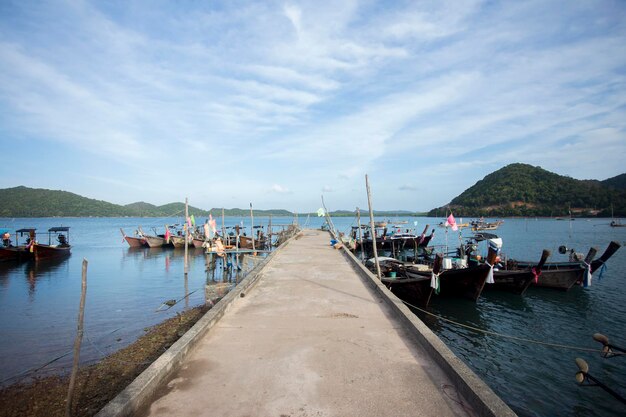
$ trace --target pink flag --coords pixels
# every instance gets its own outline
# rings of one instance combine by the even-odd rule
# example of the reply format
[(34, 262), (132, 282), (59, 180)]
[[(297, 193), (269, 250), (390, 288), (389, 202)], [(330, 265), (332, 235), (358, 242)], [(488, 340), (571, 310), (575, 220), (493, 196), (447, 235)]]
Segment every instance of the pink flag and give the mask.
[(455, 219), (451, 213), (448, 217), (446, 223), (451, 227), (453, 231), (457, 231), (458, 229)]
[(170, 233), (169, 229), (166, 227), (165, 235), (164, 236), (166, 243), (169, 243), (171, 234)]

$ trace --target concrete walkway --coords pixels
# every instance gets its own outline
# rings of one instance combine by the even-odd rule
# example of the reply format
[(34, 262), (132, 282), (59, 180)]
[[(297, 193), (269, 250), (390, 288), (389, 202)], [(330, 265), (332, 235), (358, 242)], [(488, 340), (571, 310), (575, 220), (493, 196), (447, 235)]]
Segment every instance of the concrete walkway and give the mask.
[(340, 252), (329, 245), (329, 235), (325, 232), (306, 230), (303, 236), (293, 241), (270, 261), (257, 285), (234, 305), (198, 344), (143, 416), (259, 416), (290, 417), (303, 416), (466, 416), (468, 406), (462, 407), (456, 392), (444, 374), (430, 358), (404, 331), (401, 324), (394, 319), (385, 304), (365, 285)]

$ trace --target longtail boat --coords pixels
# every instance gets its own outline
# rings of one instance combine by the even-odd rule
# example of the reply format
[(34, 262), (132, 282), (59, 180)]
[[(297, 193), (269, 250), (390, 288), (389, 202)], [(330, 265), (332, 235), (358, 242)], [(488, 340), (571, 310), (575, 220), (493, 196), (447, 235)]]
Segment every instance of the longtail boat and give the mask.
[[(34, 259), (37, 261), (54, 258), (58, 258), (68, 256), (71, 254), (71, 246), (69, 243), (69, 227), (53, 227), (48, 230), (48, 244), (42, 244), (38, 242), (33, 242), (31, 249)], [(56, 244), (52, 244), (52, 236), (54, 235), (58, 243)]]
[[(596, 253), (596, 249), (592, 247), (583, 261), (557, 262), (546, 262), (541, 269), (541, 277), (530, 285), (563, 290), (568, 290), (576, 284), (583, 283), (587, 270), (592, 274), (603, 269), (606, 262), (621, 246), (617, 241), (610, 242), (605, 251), (599, 258), (592, 260)], [(518, 268), (527, 268), (531, 263), (523, 261), (509, 261), (509, 263), (516, 263)]]
[(142, 229), (140, 225), (138, 228), (140, 235), (144, 238), (147, 245), (152, 248), (157, 247), (161, 247), (165, 245), (166, 243), (165, 237), (156, 235), (147, 235)]
[(127, 236), (122, 228), (120, 228), (120, 230), (122, 234), (124, 240), (128, 243), (129, 247), (137, 247), (148, 246), (146, 242), (144, 237), (140, 235), (139, 231), (135, 232), (136, 236)]
[[(483, 264), (467, 267), (458, 266), (447, 269), (442, 268), (449, 262), (445, 262), (442, 254), (437, 254), (432, 267), (425, 267), (421, 265), (416, 265), (401, 263), (392, 263), (391, 266), (399, 276), (393, 283), (400, 298), (401, 294), (419, 301), (424, 305), (428, 304), (432, 295), (426, 287), (431, 286), (437, 295), (443, 297), (461, 297), (476, 301), (479, 297), (491, 272), (496, 256), (496, 251), (490, 247), (487, 260), (488, 264)], [(391, 282), (386, 279), (385, 285), (389, 286)], [(409, 280), (401, 282), (404, 278)]]
[(494, 283), (485, 287), (488, 290), (496, 290), (510, 292), (521, 295), (523, 295), (528, 288), (534, 281), (538, 281), (542, 274), (542, 268), (550, 254), (549, 250), (543, 250), (540, 261), (534, 266), (527, 266), (523, 268), (500, 268), (494, 269), (493, 277), (494, 279)]
[[(429, 304), (433, 291), (431, 284), (431, 277), (418, 275), (410, 278), (407, 275), (395, 276), (404, 265), (398, 261), (392, 260), (396, 262), (384, 262), (380, 269), (386, 272), (395, 269), (393, 277), (385, 276), (381, 277), (381, 282), (395, 295), (402, 300), (414, 305), (425, 307)], [(432, 270), (439, 274), (441, 267), (441, 259), (436, 258)], [(431, 268), (423, 266), (428, 270)]]
[[(2, 232), (2, 244), (0, 247), (0, 262), (5, 261), (21, 261), (29, 259), (32, 257), (32, 253), (30, 252), (30, 248), (36, 237), (36, 228), (23, 228), (15, 231), (16, 238), (15, 245), (12, 244), (9, 231), (4, 229)], [(25, 244), (21, 245), (19, 243), (19, 238), (25, 235), (27, 236)]]

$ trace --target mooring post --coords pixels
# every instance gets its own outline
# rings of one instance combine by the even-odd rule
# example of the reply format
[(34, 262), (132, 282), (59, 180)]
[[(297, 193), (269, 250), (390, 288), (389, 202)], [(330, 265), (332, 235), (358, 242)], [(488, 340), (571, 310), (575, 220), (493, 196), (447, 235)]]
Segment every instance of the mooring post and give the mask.
[(188, 270), (188, 242), (190, 222), (189, 220), (188, 209), (188, 198), (185, 198), (185, 235), (184, 258), (184, 272), (185, 278), (187, 278)]
[(371, 200), (371, 193), (369, 183), (368, 176), (366, 173), (365, 177), (366, 183), (366, 188), (368, 201), (370, 220), (370, 224), (372, 240), (372, 245), (375, 263), (377, 275), (378, 278), (381, 279), (381, 274), (377, 251), (376, 242), (377, 239), (375, 230), (373, 210)]
[(71, 417), (72, 402), (78, 369), (81, 344), (82, 344), (83, 332), (84, 313), (87, 285), (87, 269), (88, 261), (83, 258), (82, 267), (82, 276), (81, 295), (78, 318), (77, 333), (74, 344), (73, 355), (73, 363), (66, 403), (66, 417)]
[(255, 241), (254, 222), (253, 211), (252, 207), (252, 203), (250, 203), (250, 207), (251, 223), (251, 233), (250, 231), (252, 242), (252, 250), (255, 251)]
[(359, 242), (361, 254), (361, 261), (365, 260), (364, 259), (364, 249), (362, 235), (360, 219), (360, 209), (356, 206), (357, 216), (358, 232)]

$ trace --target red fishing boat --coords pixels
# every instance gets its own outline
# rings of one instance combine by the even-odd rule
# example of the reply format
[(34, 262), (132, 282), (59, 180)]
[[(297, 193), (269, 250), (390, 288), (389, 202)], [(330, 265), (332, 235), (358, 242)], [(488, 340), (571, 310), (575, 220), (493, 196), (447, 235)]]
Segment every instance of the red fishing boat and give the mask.
[[(69, 243), (69, 227), (55, 227), (48, 229), (48, 244), (42, 244), (35, 241), (32, 245), (30, 251), (31, 249), (34, 259), (37, 261), (53, 258), (57, 258), (71, 255), (71, 246)], [(55, 236), (57, 244), (52, 244), (52, 236)]]
[[(2, 231), (2, 244), (0, 247), (0, 262), (5, 261), (20, 261), (29, 259), (31, 256), (30, 247), (35, 238), (35, 228), (23, 228), (15, 231), (16, 240), (14, 246), (9, 231), (5, 230)], [(20, 245), (19, 242), (19, 237), (27, 236), (24, 244)]]

